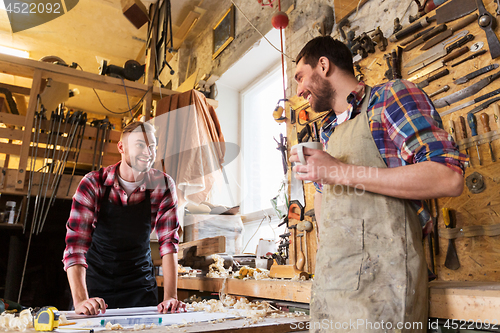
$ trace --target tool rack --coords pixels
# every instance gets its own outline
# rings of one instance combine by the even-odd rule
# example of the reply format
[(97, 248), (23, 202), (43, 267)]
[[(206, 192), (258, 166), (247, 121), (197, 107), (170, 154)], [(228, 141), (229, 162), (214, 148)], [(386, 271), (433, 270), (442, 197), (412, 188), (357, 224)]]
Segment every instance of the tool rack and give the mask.
[[(461, 196), (453, 198), (439, 198), (437, 220), (439, 240), (438, 249), (439, 254), (434, 256), (436, 276), (439, 283), (451, 282), (456, 283), (465, 281), (487, 283), (500, 280), (500, 271), (498, 267), (499, 236), (485, 236), (461, 237), (454, 240), (461, 267), (457, 270), (451, 270), (444, 266), (449, 238), (443, 237), (444, 233), (456, 233), (463, 228), (479, 228), (496, 230), (500, 224), (500, 202), (498, 195), (500, 188), (500, 139), (500, 120), (495, 116), (493, 104), (476, 114), (478, 135), (472, 136), (468, 125), (466, 129), (467, 137), (463, 138), (458, 116), (466, 117), (468, 112), (482, 103), (477, 103), (458, 111), (442, 116), (443, 128), (451, 134), (450, 119), (455, 125), (456, 142), (461, 153), (465, 153), (469, 150), (472, 167), (465, 168), (464, 179), (478, 172), (484, 177), (485, 190), (481, 193), (472, 193), (466, 185)], [(466, 30), (475, 37), (464, 46), (470, 48), (475, 42), (483, 42), (487, 52), (475, 58), (462, 63), (457, 66), (451, 66), (470, 56), (473, 52), (466, 53), (425, 75), (420, 75), (423, 69), (407, 74), (412, 67), (402, 67), (402, 79), (406, 80), (410, 79), (417, 84), (443, 70), (448, 68), (449, 74), (432, 81), (422, 89), (429, 95), (449, 85), (449, 89), (431, 98), (433, 101), (461, 90), (490, 75), (497, 73), (497, 69), (477, 77), (464, 84), (456, 85), (453, 81), (488, 65), (500, 62), (500, 57), (492, 60), (485, 32), (480, 28), (477, 20), (456, 32)], [(366, 84), (371, 86), (389, 81), (384, 76), (388, 68), (384, 56), (401, 45), (401, 40), (395, 43), (389, 42), (386, 50), (382, 52), (377, 48), (365, 58), (356, 63), (355, 72)], [(317, 116), (308, 106), (306, 101), (295, 96), (288, 100), (285, 108), (287, 123), (288, 150), (295, 144), (292, 140), (303, 128), (296, 116), (296, 123), (290, 123), (291, 115), (289, 111), (291, 106), (297, 113), (303, 108), (308, 112), (311, 119)], [(442, 113), (456, 106), (500, 88), (500, 79), (494, 81), (476, 94), (444, 108), (437, 108), (438, 113)], [(312, 184), (304, 184), (306, 211), (313, 208), (315, 190)], [(455, 228), (445, 229), (441, 208), (448, 207), (453, 213)], [(421, 45), (407, 52), (402, 52), (402, 66), (424, 52), (420, 50)], [(500, 16), (495, 15), (497, 7), (495, 0), (483, 0), (485, 7), (500, 24)], [(487, 133), (479, 116), (484, 112), (488, 115), (491, 130)], [(316, 241), (312, 236), (309, 249), (311, 260), (314, 264)], [(295, 247), (291, 243), (290, 250), (291, 264), (294, 259)], [(441, 297), (447, 296), (449, 291), (443, 289), (437, 292)], [(427, 261), (431, 262), (426, 238), (425, 249), (427, 253)], [(466, 17), (447, 23), (448, 28)], [(479, 166), (476, 143), (483, 164)], [(489, 144), (497, 160), (491, 160)], [(426, 28), (437, 26), (435, 21)], [(433, 16), (436, 11), (431, 11), (427, 16)], [(477, 10), (466, 16), (478, 13)], [(496, 36), (500, 34), (497, 27)], [(433, 292), (431, 287), (431, 304)], [(314, 230), (310, 235), (316, 235)]]

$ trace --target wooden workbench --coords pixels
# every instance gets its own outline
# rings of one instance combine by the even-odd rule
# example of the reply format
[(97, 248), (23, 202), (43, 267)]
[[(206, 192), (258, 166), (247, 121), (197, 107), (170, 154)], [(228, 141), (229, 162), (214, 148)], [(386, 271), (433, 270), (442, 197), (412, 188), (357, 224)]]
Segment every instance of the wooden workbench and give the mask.
[[(429, 283), (429, 290), (430, 304), (429, 317), (435, 318), (480, 321), (497, 320), (500, 324), (500, 282), (457, 282), (435, 281)], [(310, 303), (312, 281), (268, 280), (249, 280), (227, 279), (225, 293), (229, 294), (304, 303)], [(215, 292), (219, 292), (223, 282), (223, 278), (179, 277), (178, 282), (178, 289)], [(157, 277), (158, 285), (162, 287), (163, 281), (162, 277)]]

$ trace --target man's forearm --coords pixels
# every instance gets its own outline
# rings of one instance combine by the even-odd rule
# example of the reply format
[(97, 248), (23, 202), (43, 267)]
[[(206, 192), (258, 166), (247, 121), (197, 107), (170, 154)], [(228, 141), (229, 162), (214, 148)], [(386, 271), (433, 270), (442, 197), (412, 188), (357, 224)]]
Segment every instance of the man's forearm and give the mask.
[(162, 266), (164, 281), (164, 300), (171, 298), (177, 298), (177, 253), (170, 253), (162, 256)]
[(457, 196), (462, 193), (464, 181), (463, 176), (445, 165), (436, 162), (426, 161), (419, 163), (393, 168), (376, 168), (348, 165), (344, 165), (340, 171), (343, 179), (341, 183), (347, 185), (363, 190), (399, 198), (408, 199), (419, 199), (419, 200), (442, 197)]
[(74, 304), (75, 306), (83, 301), (88, 300), (88, 293), (86, 285), (86, 268), (82, 265), (73, 265), (67, 269), (67, 274), (70, 287), (73, 299)]

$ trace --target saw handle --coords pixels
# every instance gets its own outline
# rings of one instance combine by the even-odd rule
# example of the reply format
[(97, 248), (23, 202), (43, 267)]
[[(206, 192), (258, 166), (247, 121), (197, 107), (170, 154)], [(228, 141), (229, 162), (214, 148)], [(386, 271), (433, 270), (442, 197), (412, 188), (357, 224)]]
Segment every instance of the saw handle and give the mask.
[(471, 135), (472, 137), (477, 136), (477, 121), (475, 115), (471, 113), (468, 113), (467, 116), (467, 121), (469, 126), (471, 130)]
[[(297, 200), (292, 200), (290, 204), (288, 214), (288, 218), (290, 219), (294, 219), (300, 221), (302, 221), (304, 218), (304, 209), (300, 202)], [(295, 209), (299, 209), (299, 213), (297, 213), (296, 214)]]
[(466, 139), (467, 137), (467, 133), (465, 119), (463, 116), (460, 116), (459, 118), (461, 130), (462, 131), (462, 135), (463, 139)]
[(491, 129), (489, 125), (489, 118), (488, 114), (487, 114), (483, 112), (481, 115), (481, 120), (484, 130), (486, 133), (491, 131)]
[(475, 37), (471, 34), (468, 34), (446, 48), (446, 53), (448, 53), (455, 49), (464, 45), (468, 42), (473, 40), (474, 38)]

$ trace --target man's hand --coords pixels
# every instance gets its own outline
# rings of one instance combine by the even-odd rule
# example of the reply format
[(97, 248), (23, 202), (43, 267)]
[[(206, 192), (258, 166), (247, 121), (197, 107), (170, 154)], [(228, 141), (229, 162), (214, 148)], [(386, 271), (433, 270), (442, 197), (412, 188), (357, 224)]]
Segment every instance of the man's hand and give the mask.
[[(306, 180), (313, 181), (318, 183), (334, 185), (337, 184), (343, 184), (342, 176), (344, 175), (343, 169), (348, 166), (330, 155), (326, 152), (321, 150), (304, 147), (303, 149), (304, 157), (308, 165), (296, 165), (293, 169), (296, 174), (296, 178), (299, 180)], [(290, 162), (300, 162), (296, 149), (292, 149), (290, 157)]]
[(180, 301), (179, 301), (175, 298), (169, 298), (158, 304), (157, 308), (159, 313), (168, 313), (170, 308), (172, 314), (173, 313), (177, 313), (181, 312), (181, 309), (183, 309), (185, 313), (186, 311), (187, 313), (186, 304)]
[(75, 313), (79, 314), (90, 315), (96, 315), (100, 312), (104, 314), (108, 306), (105, 302), (104, 299), (98, 297), (95, 297), (88, 299), (81, 302), (75, 305)]

